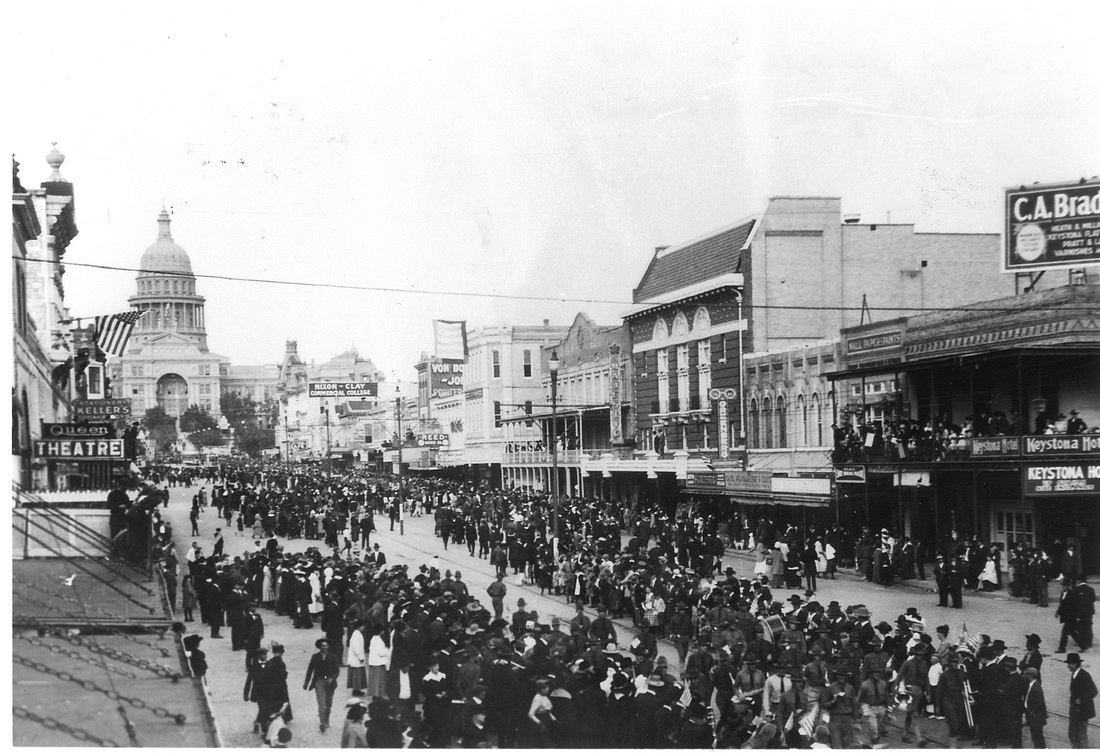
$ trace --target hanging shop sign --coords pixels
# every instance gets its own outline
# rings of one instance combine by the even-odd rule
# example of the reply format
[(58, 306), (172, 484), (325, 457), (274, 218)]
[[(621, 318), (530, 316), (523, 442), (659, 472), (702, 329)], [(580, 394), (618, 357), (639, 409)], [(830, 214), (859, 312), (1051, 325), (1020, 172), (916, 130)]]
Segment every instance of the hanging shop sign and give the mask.
[(974, 438), (969, 440), (971, 457), (1003, 456), (1014, 456), (1020, 454), (1020, 444), (1019, 437), (1001, 436), (1003, 437), (990, 437)]
[(43, 438), (115, 438), (116, 434), (115, 427), (109, 423), (43, 423)]
[(377, 397), (377, 383), (367, 382), (322, 382), (322, 383), (309, 383), (309, 397), (335, 398), (354, 397), (360, 398), (367, 397)]
[(130, 416), (132, 412), (131, 399), (110, 398), (112, 399), (98, 399), (94, 400), (76, 399), (72, 401), (72, 412), (74, 417), (78, 419), (119, 417)]
[(837, 483), (866, 483), (866, 467), (862, 465), (839, 465), (835, 467), (835, 479)]
[(474, 389), (465, 391), (465, 400), (470, 401), (474, 401), (479, 400), (483, 398), (484, 390), (483, 388), (478, 388)]
[(1073, 267), (1100, 263), (1100, 183), (1053, 184), (1005, 190), (1005, 222), (1003, 268), (1007, 272)]
[(445, 433), (425, 433), (417, 436), (417, 445), (424, 447), (437, 447), (443, 445), (449, 444), (449, 435)]
[(123, 440), (113, 439), (52, 439), (34, 441), (34, 456), (49, 459), (64, 459), (71, 462), (115, 460), (123, 460)]
[(1078, 435), (1041, 435), (1024, 437), (1024, 454), (1032, 456), (1069, 455), (1100, 452), (1100, 435), (1092, 434), (1080, 434)]
[(1043, 497), (1100, 493), (1100, 462), (1069, 462), (1063, 463), (1029, 464), (1023, 470), (1023, 492), (1025, 496), (1038, 496)]
[(610, 411), (609, 415), (610, 441), (612, 445), (618, 445), (623, 443), (623, 430), (622, 411), (623, 399), (622, 392), (623, 368), (620, 345), (612, 343), (609, 347), (610, 364), (609, 375), (609, 393)]

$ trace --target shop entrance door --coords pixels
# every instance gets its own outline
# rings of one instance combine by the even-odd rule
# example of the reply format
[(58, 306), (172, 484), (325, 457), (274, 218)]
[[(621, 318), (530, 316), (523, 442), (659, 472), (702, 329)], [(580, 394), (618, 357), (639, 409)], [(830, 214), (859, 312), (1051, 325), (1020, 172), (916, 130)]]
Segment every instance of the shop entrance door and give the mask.
[(1017, 544), (1027, 547), (1035, 547), (1035, 529), (1033, 513), (1025, 507), (1017, 505), (999, 505), (993, 504), (991, 508), (991, 541), (1000, 543), (1003, 551), (1007, 551)]

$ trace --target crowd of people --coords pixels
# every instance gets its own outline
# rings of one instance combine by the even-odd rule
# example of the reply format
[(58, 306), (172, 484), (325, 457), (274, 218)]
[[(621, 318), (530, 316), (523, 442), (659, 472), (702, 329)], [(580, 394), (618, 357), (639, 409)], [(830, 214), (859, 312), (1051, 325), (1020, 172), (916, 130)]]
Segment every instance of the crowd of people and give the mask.
[[(316, 694), (319, 729), (339, 723), (344, 747), (776, 747), (882, 747), (896, 724), (903, 744), (923, 745), (931, 720), (945, 719), (949, 737), (990, 745), (1020, 745), (1025, 724), (1034, 746), (1042, 746), (1046, 717), (1039, 635), (1027, 635), (1028, 650), (1020, 657), (1009, 656), (1003, 640), (924, 623), (917, 608), (876, 624), (867, 605), (817, 602), (808, 573), (835, 574), (837, 549), (828, 536), (758, 526), (751, 534), (758, 551), (757, 567), (743, 578), (723, 563), (725, 549), (716, 518), (700, 511), (563, 498), (556, 511), (548, 496), (528, 490), (489, 490), (455, 482), (412, 481), (399, 492), (391, 478), (358, 472), (331, 479), (315, 472), (276, 466), (220, 473), (207, 503), (226, 520), (241, 517), (238, 533), (255, 539), (254, 550), (234, 559), (193, 545), (181, 566), (185, 617), (205, 622), (216, 640), (226, 626), (234, 648), (244, 652), (243, 693), (258, 706), (253, 729), (273, 746), (288, 744), (292, 712), (281, 646), (263, 646), (263, 614), (311, 632), (317, 645), (302, 684)], [(460, 574), (435, 563), (389, 562), (377, 543), (369, 543), (377, 515), (397, 526), (405, 514), (430, 516), (443, 544), (494, 564), (496, 579), (483, 594), (473, 592)], [(573, 618), (541, 617), (520, 599), (511, 607), (507, 586), (519, 582), (569, 602)], [(1078, 652), (1066, 656), (1081, 703), (1071, 699), (1071, 741), (1086, 740), (1091, 694)], [(1069, 589), (1075, 617), (1065, 635), (1085, 651), (1092, 642), (1080, 619), (1092, 606), (1088, 586)], [(856, 558), (882, 577), (882, 551), (898, 545), (887, 536), (856, 547)], [(195, 673), (206, 671), (198, 633), (186, 637)], [(301, 553), (285, 553), (280, 542), (294, 535), (318, 541)], [(343, 720), (331, 718), (338, 686), (348, 690)], [(657, 653), (660, 639), (672, 641), (678, 660), (671, 663)], [(170, 549), (166, 569), (177, 562)]]
[(1025, 434), (1045, 435), (1062, 434), (1072, 435), (1089, 433), (1090, 429), (1077, 410), (1071, 410), (1068, 416), (1061, 413), (1041, 414), (1036, 417), (1033, 433), (1028, 431), (1031, 427), (1021, 426), (1016, 411), (982, 411), (966, 416), (961, 425), (939, 418), (922, 422), (909, 418), (887, 419), (855, 425), (848, 422), (833, 426), (833, 462), (861, 462), (874, 459), (892, 461), (911, 460), (926, 461), (969, 458), (969, 439), (982, 437), (1017, 436), (1023, 427)]

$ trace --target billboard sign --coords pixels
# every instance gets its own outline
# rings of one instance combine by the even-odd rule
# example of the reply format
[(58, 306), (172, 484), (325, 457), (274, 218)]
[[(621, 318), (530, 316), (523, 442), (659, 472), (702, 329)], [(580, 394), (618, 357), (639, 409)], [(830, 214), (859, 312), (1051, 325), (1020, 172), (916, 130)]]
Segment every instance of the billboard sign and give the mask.
[(1100, 463), (1092, 462), (1069, 462), (1063, 463), (1029, 464), (1023, 470), (1023, 486), (1024, 495), (1046, 497), (1068, 495), (1095, 495), (1100, 493)]
[(1029, 456), (1072, 455), (1100, 452), (1100, 435), (1090, 434), (1078, 434), (1076, 435), (1041, 435), (1024, 437), (1024, 453)]
[(1015, 272), (1100, 264), (1100, 183), (1055, 184), (1005, 190), (1005, 226), (1003, 261), (1004, 272)]
[(378, 396), (377, 383), (369, 382), (322, 382), (309, 384), (309, 397), (334, 398), (373, 398)]
[(449, 435), (445, 433), (425, 433), (417, 436), (417, 445), (424, 447), (436, 447), (449, 444)]
[(443, 398), (461, 395), (463, 390), (464, 361), (442, 359), (429, 363), (429, 382), (430, 398)]

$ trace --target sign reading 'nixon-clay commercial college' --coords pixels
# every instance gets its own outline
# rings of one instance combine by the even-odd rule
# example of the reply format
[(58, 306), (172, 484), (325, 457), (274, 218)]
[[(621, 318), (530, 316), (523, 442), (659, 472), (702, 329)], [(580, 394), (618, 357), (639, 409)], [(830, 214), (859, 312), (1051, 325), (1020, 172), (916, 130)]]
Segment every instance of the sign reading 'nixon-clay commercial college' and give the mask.
[(352, 397), (360, 398), (367, 397), (377, 397), (377, 383), (371, 382), (350, 382), (314, 383), (310, 382), (309, 387), (309, 397), (337, 398)]
[(1100, 182), (1082, 184), (1058, 184), (1007, 189), (1005, 203), (1004, 270), (1012, 272), (1100, 264)]

